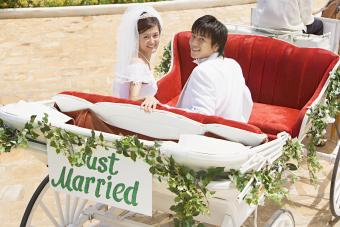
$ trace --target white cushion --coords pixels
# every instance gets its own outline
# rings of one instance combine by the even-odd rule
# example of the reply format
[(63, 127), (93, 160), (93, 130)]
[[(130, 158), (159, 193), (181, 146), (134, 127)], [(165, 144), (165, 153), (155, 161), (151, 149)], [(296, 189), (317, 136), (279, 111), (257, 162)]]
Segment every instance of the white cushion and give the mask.
[(59, 108), (62, 112), (67, 112), (76, 111), (80, 110), (87, 109), (91, 108), (94, 104), (86, 100), (75, 96), (63, 94), (58, 94), (54, 96), (51, 99), (55, 101)]
[(156, 110), (151, 113), (146, 112), (138, 106), (129, 104), (114, 103), (108, 102), (101, 102), (96, 104), (90, 109), (102, 120), (108, 124), (140, 134), (155, 138), (170, 140), (177, 140), (182, 133), (203, 134), (204, 132), (204, 126), (200, 123), (180, 115), (166, 111), (160, 110)]
[(238, 169), (247, 161), (250, 156), (250, 148), (239, 143), (208, 137), (200, 135), (188, 135), (181, 135), (178, 144), (173, 142), (163, 142), (161, 148), (163, 153), (168, 156), (172, 156), (177, 162), (190, 167), (194, 169), (206, 169), (210, 167), (225, 167), (225, 170), (234, 169)]

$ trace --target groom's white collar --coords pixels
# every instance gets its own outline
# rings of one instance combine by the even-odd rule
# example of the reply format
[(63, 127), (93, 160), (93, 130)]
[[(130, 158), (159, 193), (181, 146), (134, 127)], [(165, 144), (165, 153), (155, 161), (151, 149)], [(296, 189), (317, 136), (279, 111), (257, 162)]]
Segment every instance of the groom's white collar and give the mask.
[(198, 65), (205, 61), (210, 60), (212, 60), (218, 58), (219, 53), (215, 52), (216, 53), (211, 54), (209, 57), (200, 59), (195, 59), (193, 62)]

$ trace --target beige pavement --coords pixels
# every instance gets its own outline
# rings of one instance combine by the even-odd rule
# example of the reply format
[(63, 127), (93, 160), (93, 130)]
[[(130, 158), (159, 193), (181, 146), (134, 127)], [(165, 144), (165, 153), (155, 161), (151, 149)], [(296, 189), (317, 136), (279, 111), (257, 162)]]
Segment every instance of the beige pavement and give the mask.
[[(116, 45), (115, 41), (116, 27), (120, 20), (121, 15), (112, 15), (110, 16), (97, 16), (62, 18), (25, 19), (15, 20), (0, 20), (0, 88), (0, 103), (4, 104), (21, 100), (35, 100), (48, 99), (51, 95), (64, 90), (75, 90), (110, 95), (114, 69)], [(10, 153), (0, 155), (0, 226), (13, 227), (18, 226), (27, 203), (33, 192), (39, 183), (47, 173), (47, 168), (24, 149), (17, 149)], [(328, 207), (329, 199), (329, 185), (332, 166), (329, 162), (322, 161), (324, 168), (320, 174), (320, 184), (315, 188), (308, 183), (308, 174), (305, 168), (297, 174), (302, 177), (295, 187), (291, 189), (289, 199), (282, 206), (292, 211), (295, 217), (297, 226), (340, 226), (340, 222), (335, 221), (331, 222), (331, 215)], [(189, 29), (194, 20), (204, 14), (213, 14), (225, 23), (250, 24), (250, 10), (255, 4), (244, 5), (160, 13), (164, 20), (165, 27), (162, 37), (161, 46), (164, 46), (175, 32)], [(260, 209), (259, 217), (262, 224), (278, 206), (268, 203), (265, 207)], [(12, 198), (4, 196), (3, 188), (21, 185), (23, 189)], [(315, 0), (314, 9), (320, 8), (328, 0)], [(250, 218), (244, 226), (253, 226)], [(156, 58), (155, 62), (159, 62), (160, 54)], [(327, 146), (334, 148), (334, 143)]]
[[(114, 75), (115, 53), (116, 45), (115, 41), (116, 29), (122, 15), (111, 15), (109, 16), (99, 16), (25, 19), (10, 19), (0, 20), (0, 104), (15, 102), (21, 99), (32, 100), (48, 99), (55, 93), (66, 90), (73, 90), (106, 94), (111, 94), (112, 81)], [(250, 10), (255, 4), (235, 6), (166, 12), (161, 13), (165, 26), (162, 36), (161, 48), (169, 42), (174, 33), (185, 30), (189, 30), (194, 20), (205, 14), (212, 14), (225, 23), (250, 24)], [(314, 1), (315, 9), (319, 9), (327, 0)], [(160, 47), (156, 61), (158, 62), (162, 51)]]
[[(25, 19), (15, 20), (0, 20), (0, 88), (0, 103), (8, 103), (23, 99), (37, 100), (42, 99), (47, 99), (56, 93), (65, 90), (74, 90), (104, 94), (111, 94), (111, 90), (114, 71), (116, 45), (115, 40), (116, 28), (119, 23), (121, 15), (113, 15), (111, 16), (96, 16), (64, 18)], [(244, 6), (223, 7), (193, 10), (186, 10), (179, 12), (165, 12), (161, 13), (165, 26), (162, 36), (161, 48), (171, 40), (172, 35), (179, 31), (188, 30), (195, 19), (204, 14), (213, 14), (224, 22), (233, 23), (249, 23), (250, 5)]]

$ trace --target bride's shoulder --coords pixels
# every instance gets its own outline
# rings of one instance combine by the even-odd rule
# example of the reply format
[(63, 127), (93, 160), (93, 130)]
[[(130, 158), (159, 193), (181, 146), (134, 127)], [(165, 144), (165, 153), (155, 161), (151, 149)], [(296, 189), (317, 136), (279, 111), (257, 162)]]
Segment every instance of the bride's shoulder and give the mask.
[(136, 58), (132, 60), (127, 69), (128, 73), (133, 74), (147, 74), (151, 73), (148, 67), (144, 62), (142, 59)]
[(133, 58), (131, 61), (129, 66), (128, 67), (128, 71), (131, 71), (136, 72), (136, 71), (140, 73), (149, 71), (148, 67), (142, 59), (138, 58)]

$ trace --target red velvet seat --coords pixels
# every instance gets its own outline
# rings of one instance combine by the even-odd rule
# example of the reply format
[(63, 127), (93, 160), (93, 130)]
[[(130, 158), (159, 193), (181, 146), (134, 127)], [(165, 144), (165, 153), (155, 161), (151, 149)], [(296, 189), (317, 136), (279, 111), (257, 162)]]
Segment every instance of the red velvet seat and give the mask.
[[(241, 66), (246, 83), (252, 93), (252, 97), (255, 104), (250, 118), (249, 123), (260, 127), (262, 131), (272, 136), (282, 131), (286, 131), (294, 137), (299, 135), (301, 124), (307, 109), (319, 95), (331, 71), (339, 60), (338, 56), (327, 50), (312, 48), (300, 48), (280, 40), (266, 37), (251, 35), (229, 35), (225, 50), (225, 56), (236, 60)], [(158, 90), (157, 97), (161, 103), (175, 104), (182, 89), (195, 65), (192, 58), (190, 57), (189, 44), (190, 32), (182, 32), (175, 35), (173, 42), (173, 60), (170, 72), (158, 81)]]
[(278, 131), (285, 131), (293, 135), (297, 135), (298, 132), (292, 131), (293, 129), (298, 128), (293, 124), (297, 123), (297, 119), (299, 118), (299, 114), (300, 110), (295, 109), (286, 107), (272, 105), (259, 103), (254, 103), (252, 114), (249, 120), (249, 124), (253, 124), (262, 129), (266, 129), (265, 132), (269, 134), (276, 135)]

